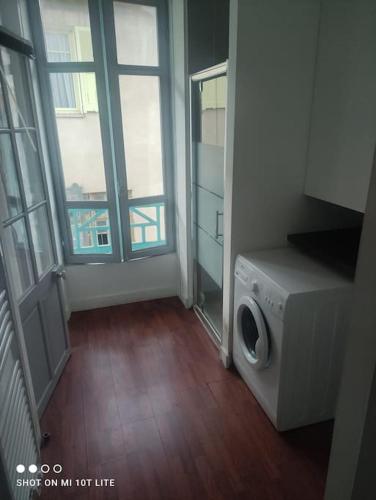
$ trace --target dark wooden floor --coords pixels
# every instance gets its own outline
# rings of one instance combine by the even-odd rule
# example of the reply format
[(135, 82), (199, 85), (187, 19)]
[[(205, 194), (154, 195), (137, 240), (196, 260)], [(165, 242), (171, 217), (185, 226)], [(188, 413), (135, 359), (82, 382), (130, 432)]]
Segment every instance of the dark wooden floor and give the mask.
[(63, 467), (62, 474), (48, 477), (95, 478), (114, 478), (116, 483), (114, 488), (90, 487), (44, 488), (42, 498), (47, 499), (69, 498), (74, 499), (133, 500), (162, 499), (181, 500), (185, 499), (316, 500), (323, 498), (324, 485), (331, 437), (331, 424), (322, 424), (283, 434), (276, 432), (238, 375), (223, 368), (215, 349), (193, 312), (184, 309), (177, 299), (166, 299), (72, 314), (70, 324), (72, 356), (42, 419), (42, 431), (50, 432), (52, 437), (42, 456), (43, 462), (52, 465), (59, 462)]

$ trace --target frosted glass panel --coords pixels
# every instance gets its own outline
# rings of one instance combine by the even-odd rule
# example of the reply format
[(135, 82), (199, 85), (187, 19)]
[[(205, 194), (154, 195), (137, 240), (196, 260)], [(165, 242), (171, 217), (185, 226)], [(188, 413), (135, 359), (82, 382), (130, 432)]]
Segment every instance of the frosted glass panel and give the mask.
[(204, 189), (197, 187), (196, 196), (196, 205), (197, 209), (196, 212), (197, 221), (202, 229), (210, 236), (222, 244), (223, 242), (223, 199)]
[(197, 262), (204, 268), (206, 272), (219, 287), (222, 287), (222, 274), (223, 250), (221, 245), (208, 235), (205, 231), (198, 227), (197, 236), (198, 243), (197, 252)]
[(208, 145), (200, 143), (196, 143), (197, 159), (196, 157), (197, 165), (197, 170), (195, 173), (195, 177), (194, 181), (203, 188), (212, 192), (223, 198), (224, 194), (224, 148), (220, 146)]

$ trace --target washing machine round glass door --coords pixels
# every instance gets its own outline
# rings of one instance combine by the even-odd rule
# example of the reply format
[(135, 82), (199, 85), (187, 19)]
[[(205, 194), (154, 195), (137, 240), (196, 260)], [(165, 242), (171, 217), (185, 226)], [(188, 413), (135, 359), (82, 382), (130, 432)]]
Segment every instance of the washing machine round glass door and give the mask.
[(237, 330), (243, 353), (248, 362), (254, 367), (252, 368), (259, 370), (267, 367), (270, 356), (270, 343), (268, 329), (262, 312), (256, 301), (250, 297), (243, 297), (238, 307), (237, 316)]

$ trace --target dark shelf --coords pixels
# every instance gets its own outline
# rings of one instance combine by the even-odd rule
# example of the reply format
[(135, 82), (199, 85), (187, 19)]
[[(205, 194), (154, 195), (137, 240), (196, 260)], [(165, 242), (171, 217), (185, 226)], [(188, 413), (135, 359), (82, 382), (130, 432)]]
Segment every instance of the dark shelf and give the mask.
[(362, 227), (354, 227), (350, 228), (295, 234), (287, 235), (288, 241), (302, 251), (350, 277), (354, 278), (359, 247), (361, 232)]

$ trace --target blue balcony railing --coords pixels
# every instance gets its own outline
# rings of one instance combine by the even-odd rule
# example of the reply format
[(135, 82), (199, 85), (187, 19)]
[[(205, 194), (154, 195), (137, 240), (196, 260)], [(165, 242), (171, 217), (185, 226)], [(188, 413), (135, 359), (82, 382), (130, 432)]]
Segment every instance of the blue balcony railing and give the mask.
[[(161, 220), (162, 210), (164, 210), (164, 203), (154, 203), (156, 204), (134, 207), (130, 207), (130, 222), (132, 237), (132, 251), (142, 250), (155, 247), (162, 246), (166, 244), (165, 236), (162, 235), (162, 227)], [(147, 232), (147, 228), (155, 228), (156, 234), (156, 238), (151, 241), (148, 239)], [(149, 208), (155, 209), (155, 218), (145, 213), (145, 209), (151, 209)], [(139, 220), (137, 222), (133, 221), (136, 216)]]
[(69, 209), (69, 213), (73, 243), (73, 250), (75, 254), (112, 254), (111, 231), (109, 223), (108, 209), (75, 209)]
[[(75, 254), (112, 254), (111, 231), (107, 209), (85, 209), (71, 208), (69, 211), (73, 243), (73, 250)], [(164, 209), (164, 203), (157, 203), (148, 205), (129, 208), (130, 215), (131, 241), (132, 251), (142, 250), (165, 245), (166, 242), (162, 225), (162, 212)], [(148, 233), (148, 229), (154, 229), (152, 238)], [(150, 216), (150, 209), (153, 214), (156, 216)]]

